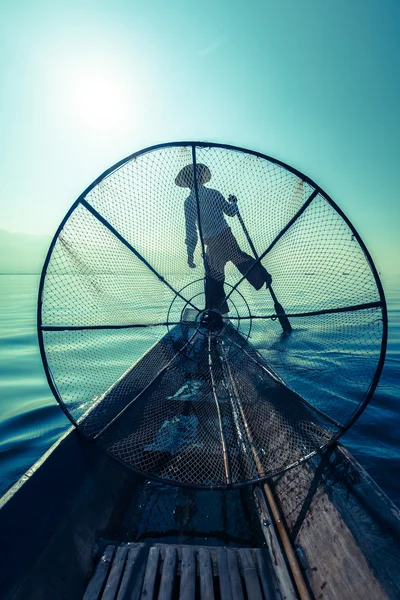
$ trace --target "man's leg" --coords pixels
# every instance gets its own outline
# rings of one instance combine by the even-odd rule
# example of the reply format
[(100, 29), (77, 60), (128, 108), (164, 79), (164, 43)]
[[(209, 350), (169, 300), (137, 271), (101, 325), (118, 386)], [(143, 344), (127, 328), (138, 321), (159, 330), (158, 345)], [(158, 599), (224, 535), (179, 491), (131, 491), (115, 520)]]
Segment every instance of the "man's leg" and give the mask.
[(246, 278), (253, 287), (258, 290), (262, 288), (265, 284), (270, 285), (271, 281), (271, 277), (267, 270), (263, 266), (259, 261), (249, 272), (249, 270), (254, 264), (256, 262), (255, 258), (241, 250), (236, 239), (229, 229), (229, 240), (227, 239), (230, 255), (229, 259), (238, 269), (243, 276), (246, 276)]
[(206, 281), (205, 285), (206, 303), (206, 308), (219, 310), (223, 314), (229, 313), (229, 308), (225, 300), (224, 279), (224, 270), (226, 262), (224, 259), (224, 254), (222, 250), (221, 239), (221, 235), (216, 237), (207, 239), (206, 260)]

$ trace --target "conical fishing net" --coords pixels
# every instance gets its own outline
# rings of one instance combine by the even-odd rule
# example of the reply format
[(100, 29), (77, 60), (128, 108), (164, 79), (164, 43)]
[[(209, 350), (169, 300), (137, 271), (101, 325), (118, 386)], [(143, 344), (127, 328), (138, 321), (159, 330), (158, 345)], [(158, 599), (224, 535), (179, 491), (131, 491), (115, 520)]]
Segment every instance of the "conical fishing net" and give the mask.
[(263, 479), (298, 464), (343, 434), (365, 408), (376, 387), (383, 364), (387, 329), (386, 305), (377, 272), (359, 235), (334, 202), (309, 178), (274, 159), (247, 150), (215, 144), (192, 142), (167, 144), (146, 149), (118, 163), (93, 183), (71, 207), (54, 237), (43, 269), (39, 298), (39, 336), (46, 373), (55, 396), (72, 422), (92, 441), (121, 462), (148, 477), (179, 485), (225, 488)]

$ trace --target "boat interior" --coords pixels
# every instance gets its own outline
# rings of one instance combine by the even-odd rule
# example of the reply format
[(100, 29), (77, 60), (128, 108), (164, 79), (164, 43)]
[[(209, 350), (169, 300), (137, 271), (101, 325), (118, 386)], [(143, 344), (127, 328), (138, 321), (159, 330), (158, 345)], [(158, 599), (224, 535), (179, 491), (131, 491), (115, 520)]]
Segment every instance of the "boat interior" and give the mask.
[[(2, 499), (0, 515), (3, 574), (2, 589), (6, 600), (43, 599), (204, 598), (316, 599), (323, 598), (397, 598), (400, 590), (400, 512), (338, 443), (318, 449), (325, 431), (320, 419), (286, 387), (248, 345), (235, 353), (234, 331), (229, 332), (231, 346), (207, 348), (207, 337), (188, 349), (196, 358), (183, 357), (184, 368), (169, 369), (172, 360), (180, 360), (192, 332), (179, 330), (179, 337), (167, 336), (116, 382), (80, 419), (78, 429), (71, 428)], [(313, 455), (266, 480), (265, 473), (277, 459), (292, 461), (296, 444)], [(230, 352), (229, 369), (220, 360), (206, 389), (201, 373), (224, 352)], [(186, 426), (178, 430), (172, 416), (179, 416)], [(139, 473), (146, 466), (147, 476)]]

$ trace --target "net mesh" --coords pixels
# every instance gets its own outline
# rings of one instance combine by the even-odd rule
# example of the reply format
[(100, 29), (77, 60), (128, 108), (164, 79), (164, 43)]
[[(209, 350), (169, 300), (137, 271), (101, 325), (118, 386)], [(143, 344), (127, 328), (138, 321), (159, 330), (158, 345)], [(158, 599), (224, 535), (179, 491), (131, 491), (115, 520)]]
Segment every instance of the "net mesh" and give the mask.
[(356, 231), (333, 202), (308, 178), (272, 159), (245, 150), (213, 144), (188, 143), (159, 146), (131, 156), (98, 179), (74, 204), (56, 234), (42, 273), (39, 324), (42, 353), (49, 381), (65, 412), (83, 433), (122, 463), (150, 477), (172, 484), (218, 488), (242, 485), (283, 471), (312, 455), (344, 432), (369, 401), (379, 378), (385, 348), (386, 310), (382, 289), (374, 267)]

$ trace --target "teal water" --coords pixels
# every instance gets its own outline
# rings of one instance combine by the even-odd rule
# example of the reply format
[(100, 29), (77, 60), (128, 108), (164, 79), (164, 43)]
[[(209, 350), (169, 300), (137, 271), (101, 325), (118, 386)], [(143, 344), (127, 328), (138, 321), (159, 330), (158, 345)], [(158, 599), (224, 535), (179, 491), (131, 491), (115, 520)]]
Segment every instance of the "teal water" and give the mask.
[[(59, 436), (69, 426), (69, 422), (60, 409), (48, 386), (41, 361), (36, 334), (36, 308), (39, 275), (0, 275), (0, 471), (1, 477), (0, 492), (4, 492), (27, 470)], [(371, 403), (352, 429), (342, 438), (342, 442), (367, 470), (394, 502), (400, 505), (400, 479), (395, 475), (400, 472), (399, 407), (398, 399), (400, 386), (400, 279), (391, 277), (384, 282), (389, 312), (389, 338), (386, 362), (379, 386)], [(121, 368), (126, 358), (122, 350), (110, 363), (110, 367)], [(141, 342), (143, 349), (155, 342), (154, 334), (148, 332), (148, 339), (142, 335)]]

